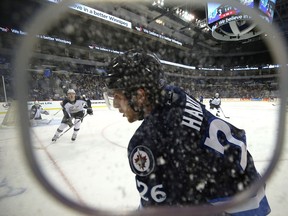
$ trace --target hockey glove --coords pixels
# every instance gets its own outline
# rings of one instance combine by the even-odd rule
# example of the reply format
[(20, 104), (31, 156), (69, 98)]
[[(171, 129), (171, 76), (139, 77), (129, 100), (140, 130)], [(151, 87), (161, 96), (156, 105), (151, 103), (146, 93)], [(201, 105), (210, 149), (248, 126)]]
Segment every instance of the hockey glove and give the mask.
[(64, 123), (68, 125), (69, 125), (70, 128), (73, 126), (72, 117), (66, 119), (65, 120), (63, 123)]
[(89, 115), (93, 115), (93, 109), (91, 108), (87, 108), (87, 112)]
[(45, 110), (44, 113), (45, 115), (49, 115), (49, 112)]

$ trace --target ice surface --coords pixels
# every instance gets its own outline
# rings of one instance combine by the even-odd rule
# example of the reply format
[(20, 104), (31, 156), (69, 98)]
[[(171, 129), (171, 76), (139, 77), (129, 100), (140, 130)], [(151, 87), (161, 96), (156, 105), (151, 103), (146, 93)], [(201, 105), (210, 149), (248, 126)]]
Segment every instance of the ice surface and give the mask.
[[(124, 210), (133, 210), (137, 208), (139, 203), (139, 197), (134, 180), (134, 176), (129, 167), (126, 148), (130, 138), (141, 122), (130, 124), (115, 110), (111, 111), (107, 109), (94, 109), (94, 115), (85, 117), (75, 142), (70, 141), (74, 130), (70, 130), (59, 139), (55, 144), (45, 147), (51, 143), (51, 139), (60, 123), (62, 115), (60, 111), (49, 124), (44, 124), (31, 128), (32, 145), (38, 162), (47, 177), (59, 190), (79, 203), (103, 209)], [(14, 128), (6, 129), (1, 128), (0, 133), (0, 182), (4, 179), (11, 188), (26, 188), (24, 193), (11, 197), (5, 197), (0, 200), (1, 215), (37, 215), (41, 216), (56, 215), (81, 215), (68, 209), (44, 191), (32, 174), (26, 160), (21, 144), (18, 131)], [(277, 134), (278, 112), (278, 106), (274, 106), (269, 102), (222, 102), (222, 109), (229, 118), (224, 118), (221, 112), (223, 119), (246, 131), (248, 148), (260, 173), (264, 172), (273, 153)], [(278, 166), (267, 183), (266, 190), (267, 196), (272, 208), (272, 216), (283, 216), (288, 209), (288, 188), (286, 184), (288, 177), (288, 148), (286, 144)], [(53, 110), (49, 114), (53, 116)]]

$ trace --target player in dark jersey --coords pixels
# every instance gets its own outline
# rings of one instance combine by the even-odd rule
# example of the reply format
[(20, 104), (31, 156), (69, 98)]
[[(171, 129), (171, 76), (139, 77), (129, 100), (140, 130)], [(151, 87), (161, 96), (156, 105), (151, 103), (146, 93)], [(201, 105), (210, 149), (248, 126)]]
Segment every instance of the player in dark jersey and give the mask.
[(204, 98), (201, 94), (199, 97), (199, 102), (203, 104), (204, 100)]
[[(91, 115), (93, 114), (93, 111), (91, 107), (91, 102), (90, 100), (83, 97), (77, 96), (76, 97), (76, 93), (73, 89), (69, 89), (67, 92), (67, 96), (61, 103), (61, 105), (63, 109), (63, 113), (64, 115), (62, 119), (61, 123), (52, 139), (53, 143), (54, 142), (58, 139), (60, 135), (64, 130), (65, 128), (74, 126), (74, 130), (72, 135), (71, 140), (74, 141), (76, 140), (77, 134), (80, 129), (81, 124), (85, 113), (85, 109), (87, 109), (87, 113)], [(73, 124), (73, 120), (74, 118), (74, 122)]]
[[(153, 54), (146, 53), (142, 51), (128, 51), (110, 62), (105, 79), (106, 94), (114, 97), (113, 106), (131, 122), (139, 120), (143, 121), (130, 140), (128, 148), (128, 157), (131, 169), (135, 175), (136, 184), (141, 198), (140, 208), (165, 205), (172, 206), (183, 206), (197, 204), (207, 204), (216, 205), (224, 201), (246, 188), (260, 177), (254, 165), (252, 157), (247, 150), (245, 131), (237, 128), (229, 123), (215, 116), (205, 109), (204, 105), (178, 87), (165, 85), (164, 75), (159, 59)], [(237, 215), (267, 215), (271, 211), (263, 187), (257, 194), (240, 207), (236, 209), (230, 209), (226, 214)]]

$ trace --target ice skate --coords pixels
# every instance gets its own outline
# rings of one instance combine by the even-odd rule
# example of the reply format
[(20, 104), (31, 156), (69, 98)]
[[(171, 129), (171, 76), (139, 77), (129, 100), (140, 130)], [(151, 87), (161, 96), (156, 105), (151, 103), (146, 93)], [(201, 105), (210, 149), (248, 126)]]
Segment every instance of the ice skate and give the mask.
[(56, 142), (56, 140), (60, 137), (55, 134), (53, 138), (52, 137), (52, 142)]
[(73, 134), (71, 138), (72, 141), (75, 141), (77, 137), (77, 134)]

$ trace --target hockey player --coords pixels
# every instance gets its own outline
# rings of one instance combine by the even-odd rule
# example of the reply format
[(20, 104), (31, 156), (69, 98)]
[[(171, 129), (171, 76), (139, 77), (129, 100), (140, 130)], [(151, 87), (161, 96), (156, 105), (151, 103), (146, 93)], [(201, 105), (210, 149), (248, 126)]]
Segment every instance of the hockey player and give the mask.
[(41, 114), (49, 115), (49, 112), (43, 109), (43, 108), (38, 101), (35, 101), (30, 110), (30, 125), (32, 126), (36, 126), (38, 120), (42, 120), (42, 118)]
[(220, 117), (218, 116), (220, 116), (220, 112), (221, 98), (219, 97), (219, 93), (215, 93), (215, 94), (216, 95), (209, 100), (210, 110), (211, 108), (213, 110), (215, 107), (216, 111), (216, 116)]
[(49, 112), (43, 109), (43, 108), (38, 101), (35, 101), (30, 110), (30, 120), (32, 119), (36, 120), (40, 120), (42, 119), (41, 114), (49, 115)]
[(201, 94), (199, 97), (199, 102), (203, 104), (204, 98)]
[[(63, 113), (64, 115), (60, 125), (52, 139), (53, 143), (54, 142), (58, 139), (60, 135), (64, 130), (65, 128), (74, 126), (74, 131), (72, 135), (71, 140), (74, 141), (76, 140), (77, 134), (80, 129), (81, 124), (85, 113), (85, 109), (87, 109), (87, 114), (93, 115), (93, 111), (91, 107), (91, 101), (82, 97), (78, 96), (76, 96), (76, 92), (72, 89), (67, 90), (67, 96), (61, 103), (61, 105), (63, 109)], [(73, 122), (74, 119), (74, 124)]]
[[(231, 124), (211, 114), (205, 107), (192, 96), (187, 94), (179, 87), (165, 85), (164, 73), (159, 59), (153, 54), (146, 53), (142, 51), (128, 51), (110, 62), (104, 79), (108, 95), (114, 97), (113, 105), (131, 123), (139, 120), (143, 120), (131, 139), (128, 146), (128, 158), (131, 169), (135, 176), (136, 183), (141, 199), (140, 208), (159, 206), (184, 206), (196, 204), (207, 204), (216, 205), (224, 201), (228, 201), (233, 196), (248, 187), (260, 177), (256, 169), (251, 155), (247, 150), (245, 131), (237, 128)], [(233, 208), (226, 212), (232, 215), (267, 215), (271, 211), (263, 187), (256, 195), (237, 208)]]

